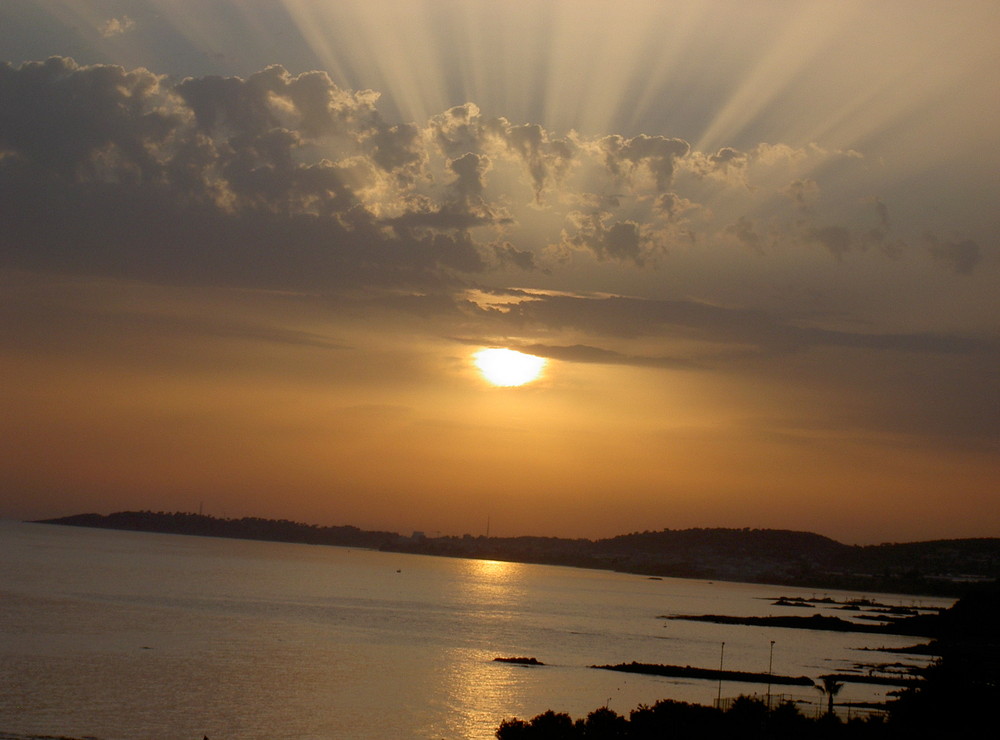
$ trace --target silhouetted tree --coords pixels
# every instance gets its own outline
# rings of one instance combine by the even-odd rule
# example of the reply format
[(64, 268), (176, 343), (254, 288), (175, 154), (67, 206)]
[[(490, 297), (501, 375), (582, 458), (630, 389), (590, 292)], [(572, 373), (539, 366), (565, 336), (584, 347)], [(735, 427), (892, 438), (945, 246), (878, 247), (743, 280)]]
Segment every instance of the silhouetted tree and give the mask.
[(643, 705), (632, 711), (630, 717), (631, 736), (635, 738), (682, 738), (697, 737), (704, 740), (718, 736), (722, 730), (723, 713), (718, 708), (670, 700), (660, 700), (651, 707)]
[(843, 687), (843, 682), (839, 680), (834, 676), (830, 675), (822, 676), (822, 685), (815, 688), (827, 696), (828, 704), (827, 715), (834, 715), (834, 699)]
[(809, 736), (809, 732), (811, 721), (803, 715), (792, 701), (786, 701), (781, 703), (772, 710), (768, 718), (768, 726), (771, 737), (782, 740), (796, 740)]
[(496, 731), (496, 737), (500, 740), (525, 740), (537, 738), (544, 738), (554, 740), (574, 740), (578, 736), (572, 719), (568, 714), (555, 712), (551, 710), (534, 717), (529, 724), (517, 719), (505, 720)]
[(531, 731), (529, 723), (517, 718), (511, 718), (502, 721), (495, 734), (498, 740), (527, 740), (532, 737)]
[(599, 740), (616, 740), (630, 737), (628, 720), (606, 707), (592, 711), (588, 716), (585, 721), (577, 723), (578, 737)]
[(764, 702), (758, 699), (745, 696), (740, 696), (735, 699), (725, 714), (725, 724), (734, 732), (734, 736), (753, 737), (757, 735), (765, 725), (769, 714), (767, 706)]

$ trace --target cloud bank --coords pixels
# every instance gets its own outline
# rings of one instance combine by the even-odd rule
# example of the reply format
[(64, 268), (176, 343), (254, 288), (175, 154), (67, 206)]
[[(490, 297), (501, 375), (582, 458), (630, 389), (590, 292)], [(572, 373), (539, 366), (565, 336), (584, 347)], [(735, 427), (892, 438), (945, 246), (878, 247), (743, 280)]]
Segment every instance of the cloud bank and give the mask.
[[(666, 133), (586, 135), (485, 114), (472, 102), (442, 110), (422, 121), (398, 122), (381, 115), (376, 91), (344, 89), (319, 70), (295, 75), (276, 65), (247, 76), (172, 77), (141, 68), (78, 64), (67, 57), (0, 67), (0, 265), (13, 283), (24, 275), (64, 275), (115, 282), (306, 296), (326, 316), (368, 316), (375, 331), (418, 332), (455, 346), (492, 344), (517, 347), (577, 368), (603, 366), (713, 378), (717, 386), (712, 408), (740, 407), (739, 435), (785, 435), (814, 444), (818, 436), (848, 434), (897, 446), (900, 439), (991, 450), (1000, 436), (997, 377), (1000, 343), (988, 305), (996, 279), (996, 248), (963, 232), (961, 224), (915, 219), (879, 186), (878, 165), (862, 152), (774, 142), (704, 151)], [(325, 330), (269, 318), (145, 310), (80, 313), (68, 324), (40, 307), (30, 289), (8, 295), (4, 330), (9, 348), (32, 348), (41, 336), (130, 336), (186, 337), (199, 345), (212, 339), (345, 356), (353, 343)], [(310, 354), (310, 372), (322, 376), (322, 362)], [(739, 401), (725, 400), (739, 377)]]
[[(887, 203), (852, 203), (820, 182), (824, 170), (865, 166), (858, 153), (762, 144), (749, 151), (697, 152), (684, 140), (656, 135), (586, 137), (484, 115), (471, 103), (444, 111), (424, 123), (390, 124), (378, 113), (376, 92), (343, 90), (321, 71), (294, 75), (275, 65), (246, 78), (209, 76), (176, 80), (145, 70), (102, 65), (82, 66), (64, 57), (0, 68), (0, 185), (7, 231), (2, 259), (7, 266), (114, 274), (153, 279), (333, 290), (361, 284), (441, 284), (505, 269), (550, 270), (570, 262), (616, 263), (635, 270), (655, 268), (674, 250), (718, 242), (764, 255), (791, 250), (824, 250), (838, 260), (880, 245), (896, 256), (913, 249), (892, 231)], [(983, 248), (971, 239), (949, 240), (923, 234), (932, 262), (961, 275), (976, 271)]]

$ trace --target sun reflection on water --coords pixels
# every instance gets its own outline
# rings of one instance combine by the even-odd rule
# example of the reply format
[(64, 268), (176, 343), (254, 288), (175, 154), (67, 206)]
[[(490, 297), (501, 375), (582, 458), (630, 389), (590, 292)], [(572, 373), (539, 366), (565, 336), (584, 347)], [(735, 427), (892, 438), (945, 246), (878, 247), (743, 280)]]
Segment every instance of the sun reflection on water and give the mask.
[(464, 562), (463, 601), (469, 609), (495, 618), (506, 617), (524, 607), (525, 590), (523, 582), (524, 570), (523, 564), (493, 560), (468, 560)]
[(495, 655), (488, 650), (462, 649), (449, 651), (446, 662), (451, 668), (449, 675), (445, 677), (443, 687), (449, 706), (449, 733), (455, 737), (483, 737), (490, 736), (501, 720), (511, 712), (511, 707), (517, 706), (525, 688), (511, 670), (511, 666), (493, 661)]
[(518, 651), (518, 646), (511, 636), (511, 625), (519, 619), (527, 605), (524, 584), (525, 568), (523, 564), (494, 560), (463, 560), (463, 600), (469, 622), (466, 628), (476, 633), (477, 646), (449, 650), (444, 664), (448, 666), (448, 674), (443, 677), (442, 694), (450, 707), (448, 733), (456, 737), (490, 737), (502, 719), (506, 717), (530, 695), (535, 681), (532, 668), (495, 662), (493, 658), (506, 656)]
[(469, 571), (477, 575), (494, 579), (510, 580), (522, 566), (518, 563), (494, 560), (469, 560)]

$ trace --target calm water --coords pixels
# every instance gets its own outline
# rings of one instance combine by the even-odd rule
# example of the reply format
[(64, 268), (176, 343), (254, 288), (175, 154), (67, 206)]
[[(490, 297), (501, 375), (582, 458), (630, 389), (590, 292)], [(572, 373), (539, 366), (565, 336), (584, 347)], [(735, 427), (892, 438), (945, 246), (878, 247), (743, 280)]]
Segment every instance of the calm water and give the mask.
[[(634, 661), (717, 667), (723, 654), (726, 669), (766, 672), (772, 639), (774, 673), (815, 676), (864, 662), (894, 662), (900, 656), (856, 648), (913, 644), (910, 638), (715, 625), (657, 619), (657, 615), (714, 613), (740, 615), (815, 613), (771, 605), (771, 597), (825, 595), (814, 591), (753, 585), (662, 579), (567, 568), (439, 558), (326, 547), (110, 531), (0, 522), (0, 732), (92, 736), (107, 740), (209, 738), (490, 738), (504, 717), (529, 717), (550, 708), (580, 716), (605, 703), (620, 713), (664, 697), (711, 704), (720, 689), (716, 682), (644, 677), (590, 669), (588, 665)], [(879, 698), (884, 689), (847, 686), (837, 700)], [(548, 665), (533, 668), (492, 662), (494, 656), (534, 656)], [(764, 685), (723, 683), (722, 696), (767, 691)], [(889, 603), (947, 605), (949, 601), (876, 595)], [(834, 597), (855, 598), (864, 594), (829, 592)]]

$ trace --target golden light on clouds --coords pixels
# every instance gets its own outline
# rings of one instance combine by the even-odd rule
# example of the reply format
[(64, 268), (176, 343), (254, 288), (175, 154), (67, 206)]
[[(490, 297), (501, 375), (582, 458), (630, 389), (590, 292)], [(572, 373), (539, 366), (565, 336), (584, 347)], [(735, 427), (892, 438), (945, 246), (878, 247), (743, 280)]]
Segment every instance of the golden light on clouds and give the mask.
[(511, 387), (521, 386), (536, 380), (541, 376), (548, 362), (543, 358), (504, 348), (490, 348), (481, 350), (474, 355), (474, 362), (484, 378), (494, 386)]
[(999, 477), (1000, 245), (1000, 148), (1000, 78), (995, 75), (1000, 2), (746, 3), (739, 0), (480, 2), (476, 0), (24, 0), (0, 5), (0, 377), (0, 490), (15, 492), (0, 515), (34, 519), (86, 511), (191, 509), (399, 530), (475, 532), (492, 512), (494, 533), (602, 537), (669, 526), (752, 526), (809, 529), (854, 542), (997, 534), (996, 481)]

